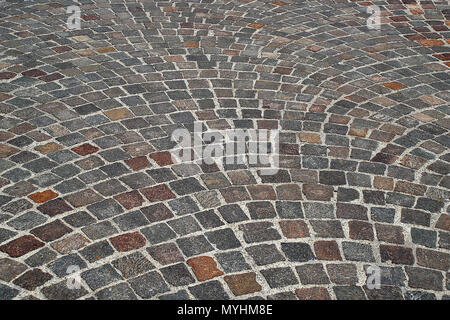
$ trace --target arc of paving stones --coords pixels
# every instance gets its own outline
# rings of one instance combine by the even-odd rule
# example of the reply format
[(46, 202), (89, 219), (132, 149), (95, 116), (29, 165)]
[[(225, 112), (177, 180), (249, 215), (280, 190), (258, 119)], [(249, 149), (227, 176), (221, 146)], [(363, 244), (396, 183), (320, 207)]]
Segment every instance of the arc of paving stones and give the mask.
[[(110, 4), (93, 1), (82, 6), (82, 30), (66, 31), (66, 5), (45, 1), (29, 3), (2, 3), (0, 53), (0, 169), (0, 285), (3, 298), (81, 299), (92, 297), (101, 299), (234, 298), (262, 297), (272, 299), (408, 299), (449, 298), (449, 160), (448, 7), (437, 1), (382, 4), (382, 32), (366, 29), (366, 9), (372, 2), (304, 1), (117, 2)], [(276, 176), (259, 176), (257, 167), (172, 164), (168, 151), (176, 144), (169, 138), (176, 127), (191, 128), (196, 120), (209, 129), (252, 128), (281, 130), (280, 170)], [(371, 291), (365, 284), (367, 267), (375, 265), (382, 267), (381, 289)], [(79, 266), (82, 286), (73, 290), (67, 288), (68, 266)]]

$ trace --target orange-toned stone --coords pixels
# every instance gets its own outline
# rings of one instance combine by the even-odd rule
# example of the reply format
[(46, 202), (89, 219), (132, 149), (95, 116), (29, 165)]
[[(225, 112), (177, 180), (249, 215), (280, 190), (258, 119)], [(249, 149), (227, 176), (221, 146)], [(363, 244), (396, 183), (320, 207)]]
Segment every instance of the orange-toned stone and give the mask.
[(364, 118), (369, 116), (370, 114), (370, 112), (361, 108), (354, 108), (347, 114), (353, 117)]
[(37, 203), (43, 203), (58, 197), (58, 194), (51, 190), (46, 190), (42, 192), (37, 192), (28, 196), (30, 199)]
[(100, 149), (87, 143), (71, 149), (78, 154), (84, 156), (93, 153), (97, 152)]
[(86, 237), (79, 233), (68, 236), (68, 237), (65, 238), (52, 243), (51, 245), (53, 249), (57, 251), (62, 254), (68, 254), (85, 246), (86, 246), (86, 244), (90, 242)]
[(445, 101), (436, 97), (428, 95), (423, 95), (425, 96), (421, 96), (420, 99), (428, 104), (433, 105), (437, 105), (444, 104), (445, 102)]
[(402, 165), (413, 169), (418, 169), (423, 166), (426, 162), (426, 159), (408, 154), (404, 156), (400, 162)]
[(351, 127), (348, 133), (349, 135), (361, 137), (365, 137), (368, 131), (368, 129), (366, 128), (359, 128)]
[(225, 275), (224, 279), (230, 289), (235, 296), (239, 296), (261, 291), (262, 289), (261, 285), (256, 281), (256, 273), (252, 272), (247, 272), (249, 273), (238, 274), (226, 276)]
[(43, 154), (46, 154), (58, 151), (63, 149), (64, 148), (60, 145), (56, 143), (52, 142), (46, 144), (45, 145), (37, 146), (34, 149), (39, 152)]
[(299, 135), (301, 141), (315, 144), (321, 144), (321, 139), (320, 135), (316, 133), (302, 132)]
[(184, 43), (185, 47), (198, 48), (199, 46), (199, 42), (189, 41), (188, 41)]
[(164, 7), (163, 10), (165, 12), (172, 12), (177, 10), (177, 8), (172, 6), (170, 7)]
[(84, 42), (92, 40), (90, 37), (83, 35), (78, 35), (80, 36), (75, 36), (71, 38), (79, 42)]
[(273, 1), (272, 4), (280, 6), (286, 5), (284, 4), (287, 4), (281, 1)]
[(0, 102), (3, 101), (4, 101), (11, 98), (12, 97), (14, 96), (8, 94), (2, 93), (0, 93)]
[(259, 23), (250, 23), (248, 26), (252, 28), (259, 29), (265, 26), (263, 25), (265, 24)]
[(309, 288), (302, 288), (298, 289), (295, 291), (296, 295), (299, 300), (331, 300), (331, 298), (327, 289), (323, 287), (313, 287)]
[(437, 46), (444, 45), (444, 42), (442, 40), (432, 39), (422, 39), (417, 41), (424, 46)]
[(406, 88), (406, 86), (399, 82), (386, 82), (388, 83), (383, 83), (382, 85), (389, 88), (394, 90), (398, 90)]
[(279, 222), (280, 226), (281, 229), (284, 236), (289, 239), (310, 237), (309, 236), (309, 231), (307, 226), (305, 222), (301, 220), (283, 220)]
[(116, 51), (116, 49), (112, 47), (103, 47), (105, 48), (100, 48), (96, 50), (99, 53), (105, 53), (112, 52)]
[(192, 268), (195, 275), (199, 281), (204, 281), (210, 279), (223, 275), (223, 272), (217, 268), (217, 264), (214, 259), (208, 256), (201, 256), (189, 259), (188, 258), (187, 262)]
[(418, 113), (411, 116), (422, 122), (429, 122), (434, 120), (434, 118), (424, 113)]
[(378, 189), (387, 190), (393, 190), (394, 184), (394, 182), (392, 178), (388, 178), (379, 176), (375, 176), (374, 179), (374, 187)]
[(106, 111), (104, 113), (109, 119), (114, 121), (119, 120), (124, 118), (128, 118), (132, 116), (131, 112), (126, 108), (117, 108), (119, 109), (114, 109)]

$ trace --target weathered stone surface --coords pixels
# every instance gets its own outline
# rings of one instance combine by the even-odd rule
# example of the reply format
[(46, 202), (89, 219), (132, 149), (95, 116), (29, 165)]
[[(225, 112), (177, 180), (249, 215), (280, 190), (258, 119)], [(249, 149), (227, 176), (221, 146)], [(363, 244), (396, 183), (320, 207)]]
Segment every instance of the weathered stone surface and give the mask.
[(66, 234), (71, 232), (73, 230), (67, 226), (59, 220), (56, 220), (52, 222), (42, 226), (36, 228), (30, 231), (32, 234), (36, 236), (43, 241), (47, 242), (51, 242), (52, 241), (60, 238)]
[(26, 254), (39, 248), (45, 244), (34, 237), (30, 235), (26, 235), (11, 241), (1, 246), (0, 247), (0, 251), (4, 252), (11, 256), (11, 257), (16, 258)]
[(86, 237), (79, 233), (77, 233), (69, 236), (63, 239), (56, 241), (51, 244), (51, 247), (57, 251), (62, 254), (67, 254), (77, 250), (85, 246), (90, 242)]
[(137, 232), (133, 233), (129, 233), (113, 237), (109, 239), (113, 246), (119, 251), (126, 251), (135, 250), (139, 248), (144, 246), (146, 242), (146, 240), (144, 236)]
[(254, 272), (239, 274), (227, 276), (223, 278), (235, 296), (239, 296), (256, 292), (261, 291), (262, 287), (256, 280), (256, 275)]
[(203, 281), (211, 279), (215, 277), (223, 275), (223, 272), (217, 268), (217, 264), (212, 257), (205, 256), (201, 256), (193, 258), (187, 260), (187, 264), (191, 266), (196, 277), (199, 281)]
[(34, 269), (25, 273), (18, 278), (13, 281), (13, 283), (27, 290), (32, 291), (37, 287), (41, 286), (53, 278), (53, 276), (39, 269)]
[(15, 278), (26, 270), (27, 270), (27, 266), (24, 264), (9, 258), (3, 258), (1, 259), (0, 260), (0, 279), (6, 282), (9, 282)]

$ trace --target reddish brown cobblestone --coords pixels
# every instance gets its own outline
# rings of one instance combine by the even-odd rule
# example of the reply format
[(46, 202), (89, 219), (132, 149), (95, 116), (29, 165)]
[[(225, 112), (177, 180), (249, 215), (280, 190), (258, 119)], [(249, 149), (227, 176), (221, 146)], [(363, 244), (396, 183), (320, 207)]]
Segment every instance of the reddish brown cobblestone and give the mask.
[(71, 232), (73, 230), (67, 226), (59, 220), (55, 220), (55, 221), (36, 228), (31, 230), (30, 232), (34, 235), (41, 239), (42, 241), (49, 242), (60, 238), (66, 234)]
[(146, 242), (146, 239), (140, 233), (134, 232), (136, 233), (131, 233), (125, 234), (111, 238), (110, 239), (111, 242), (114, 247), (119, 251), (128, 251), (137, 249), (144, 246)]
[(100, 149), (90, 144), (84, 144), (82, 145), (81, 145), (72, 149), (72, 150), (80, 155), (85, 156), (96, 152)]
[(256, 280), (256, 273), (244, 273), (246, 274), (241, 274), (226, 276), (223, 278), (235, 296), (239, 296), (256, 292), (260, 291), (262, 288), (260, 284)]
[(206, 256), (202, 256), (198, 257), (192, 258), (186, 261), (192, 268), (195, 275), (199, 281), (203, 281), (207, 280), (223, 275), (223, 272), (217, 268), (217, 265), (213, 258)]

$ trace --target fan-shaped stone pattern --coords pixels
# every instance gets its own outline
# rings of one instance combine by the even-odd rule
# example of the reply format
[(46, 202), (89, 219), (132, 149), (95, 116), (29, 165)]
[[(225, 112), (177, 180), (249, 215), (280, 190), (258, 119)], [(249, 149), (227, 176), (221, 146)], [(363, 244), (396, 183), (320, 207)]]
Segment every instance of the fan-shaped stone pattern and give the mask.
[[(449, 38), (449, 6), (442, 1), (406, 1), (375, 3), (382, 10), (381, 31), (366, 29), (367, 9), (372, 1), (194, 1), (96, 2), (81, 6), (82, 30), (66, 30), (67, 9), (60, 3), (38, 0), (22, 3), (2, 2), (0, 16), (0, 285), (4, 298), (76, 299), (93, 297), (103, 299), (223, 298), (316, 299), (449, 299), (450, 195)], [(169, 152), (175, 144), (170, 135), (177, 127), (191, 129), (196, 121), (211, 130), (242, 129), (280, 129), (280, 170), (273, 176), (260, 176), (256, 167), (174, 163)], [(372, 265), (381, 267), (381, 289), (372, 290), (366, 286), (366, 273)], [(67, 279), (77, 265), (84, 280), (81, 289), (67, 289)]]

